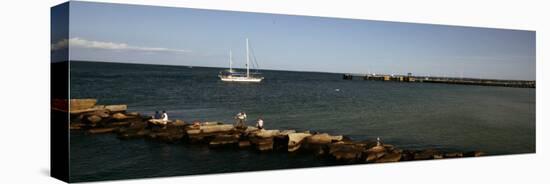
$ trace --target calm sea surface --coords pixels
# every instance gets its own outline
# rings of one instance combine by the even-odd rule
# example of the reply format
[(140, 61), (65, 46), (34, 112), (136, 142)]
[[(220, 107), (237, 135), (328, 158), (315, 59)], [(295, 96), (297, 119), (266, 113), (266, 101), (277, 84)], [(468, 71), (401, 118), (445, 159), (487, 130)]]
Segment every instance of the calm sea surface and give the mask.
[[(84, 62), (71, 62), (71, 98), (97, 98), (100, 104), (127, 104), (130, 111), (151, 115), (157, 110), (166, 110), (171, 119), (220, 121), (232, 123), (232, 118), (238, 111), (246, 111), (249, 119), (264, 118), (267, 129), (285, 129), (308, 130), (347, 135), (356, 140), (380, 137), (387, 143), (409, 149), (432, 148), (455, 150), (479, 150), (492, 154), (535, 153), (535, 89), (419, 83), (380, 82), (376, 81), (342, 80), (341, 74), (276, 71), (263, 71), (265, 80), (258, 84), (223, 83), (216, 77), (221, 68), (213, 68)], [(278, 153), (259, 153), (247, 150), (213, 150), (205, 146), (163, 143), (141, 139), (131, 140), (119, 140), (113, 134), (95, 135), (86, 135), (80, 132), (72, 132), (70, 139), (70, 168), (72, 181), (85, 181), (230, 172), (336, 165), (343, 164), (309, 155)]]

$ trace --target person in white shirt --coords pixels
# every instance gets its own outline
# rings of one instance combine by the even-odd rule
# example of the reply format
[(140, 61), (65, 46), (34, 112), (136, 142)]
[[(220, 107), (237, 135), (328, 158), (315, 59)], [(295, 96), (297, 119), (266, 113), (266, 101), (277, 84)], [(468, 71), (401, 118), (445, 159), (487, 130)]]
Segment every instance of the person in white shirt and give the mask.
[(263, 124), (264, 122), (262, 118), (260, 118), (262, 117), (258, 118), (257, 123), (256, 125), (258, 129), (262, 130), (263, 128)]
[(165, 126), (168, 122), (168, 116), (166, 112), (167, 111), (163, 111), (162, 116), (162, 121)]
[(245, 126), (246, 114), (244, 112), (240, 112), (236, 115), (235, 119), (237, 120), (237, 125), (235, 126), (239, 127), (243, 127)]

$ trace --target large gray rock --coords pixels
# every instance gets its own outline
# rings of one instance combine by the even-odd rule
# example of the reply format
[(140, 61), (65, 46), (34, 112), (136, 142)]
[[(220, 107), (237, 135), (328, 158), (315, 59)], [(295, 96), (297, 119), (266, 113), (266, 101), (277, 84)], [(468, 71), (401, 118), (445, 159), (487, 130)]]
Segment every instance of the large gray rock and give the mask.
[(112, 115), (112, 118), (116, 120), (124, 120), (128, 118), (129, 117), (121, 113), (116, 113)]
[(141, 138), (148, 135), (151, 131), (148, 129), (134, 130), (136, 129), (121, 128), (118, 132), (118, 138), (122, 139), (126, 139)]
[(288, 142), (288, 151), (291, 152), (297, 151), (300, 147), (302, 143), (307, 137), (311, 136), (311, 134), (309, 133), (292, 133), (288, 134), (288, 136), (289, 141)]
[(465, 157), (477, 157), (485, 155), (485, 153), (480, 151), (469, 151), (471, 152), (466, 152), (462, 155)]
[(343, 160), (351, 162), (355, 162), (360, 161), (360, 160), (365, 149), (363, 146), (358, 145), (351, 143), (336, 143), (334, 144), (330, 144), (329, 147), (329, 154), (333, 156), (336, 160)]
[(217, 135), (214, 139), (210, 141), (209, 145), (212, 147), (230, 146), (237, 145), (239, 142), (239, 137), (241, 137), (237, 134), (232, 134), (234, 135)]
[(70, 111), (75, 111), (87, 109), (91, 108), (95, 106), (97, 102), (97, 99), (72, 99), (69, 101)]
[(256, 148), (260, 151), (266, 151), (273, 150), (273, 138), (271, 137), (272, 138), (255, 139), (257, 140), (253, 142), (256, 146)]
[(90, 108), (84, 109), (70, 109), (69, 113), (72, 115), (84, 114), (96, 112), (94, 111), (101, 111), (105, 110), (104, 105), (97, 105)]
[(82, 123), (70, 123), (70, 130), (79, 130), (83, 129), (86, 125)]
[(95, 134), (104, 133), (108, 133), (112, 132), (116, 130), (116, 128), (94, 128), (87, 131), (90, 132), (88, 133)]
[(279, 132), (279, 136), (288, 136), (289, 134), (296, 133), (296, 131), (294, 130), (283, 130)]
[(381, 157), (376, 160), (376, 163), (395, 162), (396, 162), (400, 161), (402, 154), (398, 152), (390, 152), (385, 154)]
[(102, 118), (106, 118), (110, 117), (110, 114), (108, 110), (104, 109), (98, 109), (100, 110), (96, 110), (91, 112), (88, 112), (83, 114), (88, 116), (92, 115), (96, 115)]
[(210, 125), (206, 126), (201, 126), (197, 128), (191, 128), (187, 130), (187, 133), (190, 134), (210, 133), (228, 132), (233, 130), (234, 129), (233, 125)]
[(181, 127), (183, 127), (187, 125), (184, 121), (178, 119), (174, 121), (171, 123), (171, 125)]
[(306, 138), (306, 142), (309, 144), (327, 144), (332, 142), (332, 137), (328, 134), (325, 133), (321, 134), (317, 134), (310, 136)]
[(266, 151), (273, 150), (274, 148), (274, 137), (278, 136), (280, 132), (279, 130), (262, 130), (251, 133), (248, 137), (251, 143), (260, 151)]
[(238, 144), (240, 148), (244, 148), (249, 147), (251, 146), (251, 142), (248, 140), (240, 140)]
[(414, 154), (414, 160), (423, 160), (434, 159), (434, 155), (440, 155), (439, 151), (432, 149), (429, 149), (425, 150), (419, 151)]
[(366, 161), (369, 162), (374, 162), (379, 159), (383, 157), (386, 153), (386, 149), (384, 146), (380, 145), (379, 146), (375, 146), (370, 148), (366, 150), (365, 155), (366, 153)]
[(445, 153), (444, 156), (446, 158), (456, 158), (463, 157), (463, 153), (459, 152), (453, 152), (449, 153)]
[(87, 119), (87, 123), (88, 122), (95, 125), (96, 124), (100, 122), (101, 122), (102, 118), (100, 116), (96, 115), (92, 115), (90, 116), (89, 116), (85, 119)]
[(280, 131), (278, 130), (261, 130), (256, 132), (252, 135), (260, 138), (272, 138), (279, 135), (280, 133)]
[(152, 129), (150, 133), (147, 136), (150, 138), (162, 141), (171, 143), (176, 142), (180, 140), (184, 137), (185, 132), (181, 128), (173, 126), (166, 126), (168, 127), (157, 129)]
[(233, 125), (214, 124), (210, 125), (204, 125), (194, 124), (196, 125), (185, 126), (185, 131), (191, 143), (209, 143), (211, 139), (215, 138), (216, 135), (222, 135), (233, 134), (235, 131)]
[(123, 112), (127, 110), (127, 105), (106, 105), (105, 108), (106, 109), (113, 113), (116, 112)]
[(129, 122), (123, 121), (121, 122), (113, 122), (108, 124), (107, 126), (112, 127), (118, 127), (129, 126), (130, 124)]

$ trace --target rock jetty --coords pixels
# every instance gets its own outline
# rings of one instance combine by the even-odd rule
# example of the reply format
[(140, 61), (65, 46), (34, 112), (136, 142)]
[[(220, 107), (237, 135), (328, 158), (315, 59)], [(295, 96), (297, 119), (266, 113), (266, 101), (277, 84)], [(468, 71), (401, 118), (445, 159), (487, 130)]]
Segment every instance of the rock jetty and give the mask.
[[(91, 135), (109, 133), (117, 134), (119, 139), (134, 139), (143, 138), (172, 143), (195, 144), (201, 144), (214, 149), (248, 149), (263, 152), (268, 152), (272, 151), (294, 153), (304, 153), (350, 163), (377, 163), (420, 160), (482, 156), (484, 153), (479, 151), (461, 152), (447, 152), (434, 149), (414, 150), (403, 150), (388, 144), (384, 144), (379, 141), (371, 140), (356, 141), (341, 135), (333, 135), (307, 131), (285, 130), (260, 130), (255, 127), (238, 127), (220, 122), (196, 122), (190, 123), (180, 120), (171, 120), (165, 125), (159, 125), (151, 122), (151, 117), (144, 116), (134, 112), (126, 112), (127, 105), (97, 105), (97, 99), (71, 99), (69, 111), (71, 131), (81, 131)], [(59, 111), (67, 111), (67, 107), (56, 107), (54, 101), (52, 109)]]

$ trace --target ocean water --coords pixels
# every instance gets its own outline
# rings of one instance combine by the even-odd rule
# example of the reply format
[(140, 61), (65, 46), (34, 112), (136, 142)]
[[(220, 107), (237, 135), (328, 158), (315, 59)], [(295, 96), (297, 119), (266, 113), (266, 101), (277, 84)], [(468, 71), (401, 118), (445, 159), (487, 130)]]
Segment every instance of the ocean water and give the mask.
[[(171, 119), (232, 122), (232, 117), (241, 110), (246, 112), (252, 125), (252, 120), (262, 115), (266, 129), (284, 129), (307, 130), (345, 135), (357, 140), (381, 138), (385, 142), (402, 148), (413, 149), (431, 148), (466, 151), (479, 150), (491, 155), (527, 153), (535, 153), (535, 89), (420, 83), (407, 83), (353, 80), (342, 80), (341, 74), (279, 71), (262, 71), (266, 79), (258, 84), (223, 83), (216, 77), (221, 68), (129, 64), (71, 61), (71, 98), (97, 98), (100, 104), (127, 104), (130, 111), (151, 115), (157, 110), (166, 110)], [(113, 134), (89, 135), (79, 132), (70, 132), (70, 163), (71, 181), (86, 181), (233, 172), (338, 165), (344, 164), (310, 155), (278, 153), (262, 153), (246, 150), (213, 150), (205, 146), (178, 144), (169, 144), (140, 139), (132, 140), (119, 140)]]

